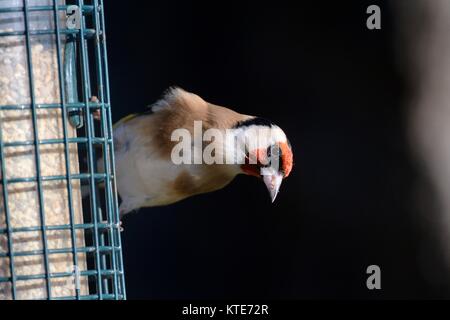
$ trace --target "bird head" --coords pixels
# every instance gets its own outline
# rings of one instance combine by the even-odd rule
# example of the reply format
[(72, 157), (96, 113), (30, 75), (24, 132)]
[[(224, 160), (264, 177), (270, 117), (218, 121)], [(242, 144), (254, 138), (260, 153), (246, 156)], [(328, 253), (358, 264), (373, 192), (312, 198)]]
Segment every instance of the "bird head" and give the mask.
[(239, 122), (234, 128), (239, 131), (240, 141), (244, 140), (243, 163), (240, 166), (242, 173), (260, 178), (265, 184), (268, 190), (272, 202), (274, 202), (280, 188), (283, 179), (289, 176), (293, 166), (293, 155), (290, 143), (282, 129), (268, 120), (258, 117), (254, 117), (247, 120)]

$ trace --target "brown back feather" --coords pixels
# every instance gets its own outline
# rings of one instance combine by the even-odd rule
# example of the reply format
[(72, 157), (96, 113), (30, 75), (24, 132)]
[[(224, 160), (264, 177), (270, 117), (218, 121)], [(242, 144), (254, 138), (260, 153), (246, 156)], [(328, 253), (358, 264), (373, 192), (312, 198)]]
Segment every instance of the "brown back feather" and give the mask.
[(170, 155), (173, 148), (178, 142), (171, 141), (172, 132), (176, 129), (183, 128), (187, 129), (193, 136), (194, 125), (194, 121), (201, 120), (203, 125), (203, 132), (210, 128), (225, 129), (230, 128), (238, 122), (250, 118), (250, 116), (240, 114), (230, 109), (212, 104), (205, 101), (197, 95), (190, 93), (178, 88), (170, 90), (153, 108), (157, 110), (152, 114), (134, 118), (128, 121), (128, 123), (134, 122), (132, 126), (137, 134), (143, 135), (153, 138), (148, 140), (152, 145), (152, 149), (156, 149), (163, 159), (170, 159)]

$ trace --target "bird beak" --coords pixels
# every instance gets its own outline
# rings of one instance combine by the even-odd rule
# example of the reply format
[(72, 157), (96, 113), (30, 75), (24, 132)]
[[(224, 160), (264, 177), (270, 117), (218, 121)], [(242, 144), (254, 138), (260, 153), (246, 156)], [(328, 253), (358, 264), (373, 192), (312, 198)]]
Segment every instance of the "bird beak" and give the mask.
[(269, 192), (271, 199), (272, 203), (274, 202), (278, 193), (280, 186), (282, 182), (283, 176), (282, 174), (273, 170), (268, 171), (270, 172), (262, 172), (263, 180)]

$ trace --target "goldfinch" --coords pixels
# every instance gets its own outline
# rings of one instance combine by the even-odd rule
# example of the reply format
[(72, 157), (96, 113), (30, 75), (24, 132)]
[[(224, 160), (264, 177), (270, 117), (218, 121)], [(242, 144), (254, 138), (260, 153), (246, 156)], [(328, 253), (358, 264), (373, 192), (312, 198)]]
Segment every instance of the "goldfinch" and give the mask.
[[(115, 124), (113, 130), (115, 149), (117, 190), (121, 198), (120, 212), (121, 216), (138, 208), (168, 205), (194, 195), (210, 192), (221, 189), (233, 180), (236, 175), (245, 174), (257, 177), (264, 181), (273, 203), (279, 190), (282, 180), (290, 174), (293, 164), (293, 156), (291, 146), (284, 132), (277, 126), (271, 122), (262, 118), (240, 114), (230, 109), (209, 103), (197, 95), (176, 87), (168, 90), (162, 98), (142, 113), (129, 115)], [(190, 134), (194, 139), (181, 141), (180, 134)], [(211, 158), (219, 161), (201, 159), (209, 148)], [(181, 150), (182, 144), (192, 150)], [(197, 128), (204, 132), (199, 134)], [(196, 144), (197, 138), (202, 140)], [(188, 160), (180, 163), (180, 159)]]

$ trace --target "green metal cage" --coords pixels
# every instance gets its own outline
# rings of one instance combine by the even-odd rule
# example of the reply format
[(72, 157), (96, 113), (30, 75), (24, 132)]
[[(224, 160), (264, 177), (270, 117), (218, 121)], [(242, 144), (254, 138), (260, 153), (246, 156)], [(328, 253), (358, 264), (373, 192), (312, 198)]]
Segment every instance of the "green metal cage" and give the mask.
[(0, 175), (0, 299), (77, 299), (81, 300), (126, 299), (125, 290), (117, 195), (114, 178), (114, 157), (103, 0), (0, 0)]

